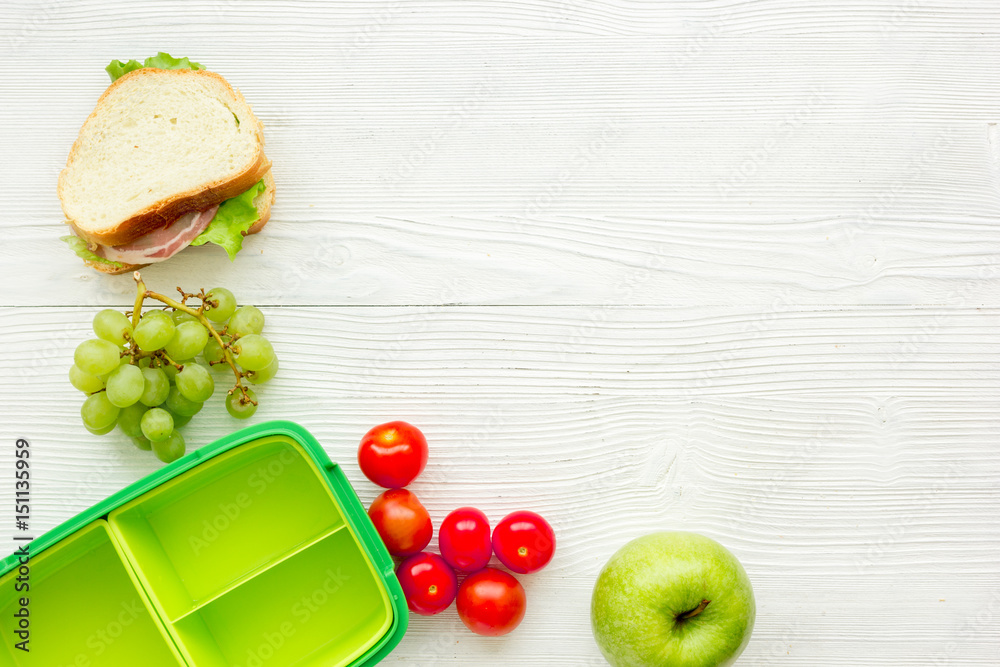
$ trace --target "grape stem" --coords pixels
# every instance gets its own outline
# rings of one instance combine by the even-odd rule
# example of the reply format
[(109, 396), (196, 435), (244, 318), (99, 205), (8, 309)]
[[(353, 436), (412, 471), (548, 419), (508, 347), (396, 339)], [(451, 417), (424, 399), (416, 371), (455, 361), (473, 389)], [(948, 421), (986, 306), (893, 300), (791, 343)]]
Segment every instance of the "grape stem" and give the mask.
[[(182, 311), (196, 317), (218, 343), (223, 353), (225, 361), (233, 371), (236, 379), (235, 386), (228, 391), (230, 395), (239, 390), (241, 394), (240, 403), (244, 405), (251, 403), (258, 404), (247, 395), (247, 387), (242, 384), (243, 374), (237, 366), (231, 352), (229, 344), (222, 340), (221, 335), (216, 330), (211, 322), (204, 314), (204, 309), (206, 304), (205, 295), (203, 290), (199, 295), (187, 294), (182, 291), (182, 303), (169, 297), (147, 289), (139, 272), (135, 271), (132, 276), (137, 284), (137, 292), (133, 316), (133, 327), (137, 326), (142, 305), (145, 298), (150, 298), (160, 302), (176, 310)], [(200, 297), (202, 301), (201, 306), (196, 309), (188, 306), (184, 303), (189, 297)], [(170, 363), (180, 369), (181, 367), (163, 354), (164, 358)]]
[(138, 287), (132, 314), (132, 326), (134, 331), (139, 321), (145, 293), (146, 289), (144, 284), (138, 271), (135, 271), (133, 278), (137, 281)]
[(159, 350), (150, 355), (159, 357), (168, 364), (173, 366), (179, 371), (183, 369), (183, 365), (178, 363), (168, 356), (165, 350)]

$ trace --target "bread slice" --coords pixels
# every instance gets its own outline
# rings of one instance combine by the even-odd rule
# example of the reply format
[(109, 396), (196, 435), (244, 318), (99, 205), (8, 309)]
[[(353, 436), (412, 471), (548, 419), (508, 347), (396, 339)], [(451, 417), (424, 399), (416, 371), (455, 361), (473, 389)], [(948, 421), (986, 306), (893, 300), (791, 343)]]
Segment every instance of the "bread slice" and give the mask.
[[(274, 189), (275, 185), (272, 174), (269, 169), (263, 177), (267, 189), (254, 198), (253, 203), (256, 207), (258, 212), (258, 221), (249, 229), (248, 234), (254, 234), (258, 232), (266, 225), (270, 218), (271, 210), (275, 197)], [(103, 273), (114, 275), (132, 272), (149, 265), (126, 264), (117, 268), (107, 264), (85, 261), (87, 265)], [(223, 252), (220, 248), (218, 252)]]
[(263, 151), (263, 127), (242, 96), (217, 74), (206, 71), (142, 68), (127, 74), (109, 86), (82, 127), (59, 179), (58, 191), (64, 213), (80, 237), (104, 245), (122, 245), (169, 224), (188, 212), (202, 210), (245, 192), (269, 170), (270, 164)]

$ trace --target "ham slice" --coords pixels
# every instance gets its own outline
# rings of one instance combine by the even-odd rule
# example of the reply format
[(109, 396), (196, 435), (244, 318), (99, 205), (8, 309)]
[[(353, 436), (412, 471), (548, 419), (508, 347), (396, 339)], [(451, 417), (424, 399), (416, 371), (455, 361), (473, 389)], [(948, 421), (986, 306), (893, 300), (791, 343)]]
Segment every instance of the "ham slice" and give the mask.
[(219, 205), (217, 205), (203, 211), (189, 213), (179, 218), (168, 226), (149, 233), (130, 243), (119, 246), (99, 246), (97, 252), (107, 259), (128, 264), (150, 264), (166, 260), (189, 245), (209, 224), (214, 217)]

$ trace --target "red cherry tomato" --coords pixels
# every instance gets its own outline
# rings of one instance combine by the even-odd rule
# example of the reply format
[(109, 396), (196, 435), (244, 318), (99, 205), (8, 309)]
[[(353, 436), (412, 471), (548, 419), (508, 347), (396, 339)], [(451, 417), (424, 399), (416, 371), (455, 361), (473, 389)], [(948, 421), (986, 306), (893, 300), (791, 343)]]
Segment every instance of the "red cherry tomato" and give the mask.
[(523, 587), (512, 575), (494, 568), (488, 567), (466, 577), (459, 589), (456, 603), (459, 617), (469, 629), (480, 635), (497, 636), (507, 634), (516, 628), (525, 616), (526, 596)]
[(405, 595), (409, 610), (422, 615), (434, 615), (446, 609), (455, 598), (458, 586), (455, 573), (445, 560), (436, 554), (422, 552), (405, 559), (397, 569), (397, 576)]
[(430, 541), (433, 534), (433, 526), (428, 512), (413, 493), (405, 489), (392, 489), (384, 492), (374, 500), (368, 511), (371, 520), (390, 553), (394, 555), (405, 556), (415, 554), (423, 550)]
[(366, 433), (358, 448), (358, 462), (363, 473), (374, 483), (386, 488), (401, 488), (407, 486), (423, 471), (428, 459), (428, 446), (425, 438), (419, 429), (403, 421), (393, 421), (375, 427)]
[(498, 558), (507, 568), (514, 572), (524, 574), (540, 570), (552, 559), (555, 548), (555, 535), (552, 528), (545, 519), (536, 513), (528, 511), (518, 511), (508, 515), (495, 527), (492, 537), (492, 547)]
[(492, 554), (492, 547), (490, 539), (490, 528), (488, 520), (484, 513), (477, 509), (469, 507), (463, 507), (453, 511), (444, 519), (439, 530), (439, 546), (442, 557), (457, 571), (472, 572), (481, 569), (487, 565)]

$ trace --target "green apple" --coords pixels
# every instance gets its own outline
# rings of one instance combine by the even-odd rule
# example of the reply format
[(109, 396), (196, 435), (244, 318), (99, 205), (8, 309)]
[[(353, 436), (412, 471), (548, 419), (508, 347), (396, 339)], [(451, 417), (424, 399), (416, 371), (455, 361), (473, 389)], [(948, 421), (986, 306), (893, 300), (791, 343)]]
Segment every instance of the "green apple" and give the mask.
[(686, 532), (657, 532), (631, 541), (614, 554), (599, 574), (592, 596), (591, 619), (595, 639), (607, 661), (615, 667), (725, 667), (733, 664), (749, 642), (755, 619), (755, 603), (751, 583), (741, 563), (718, 542), (698, 534)]

